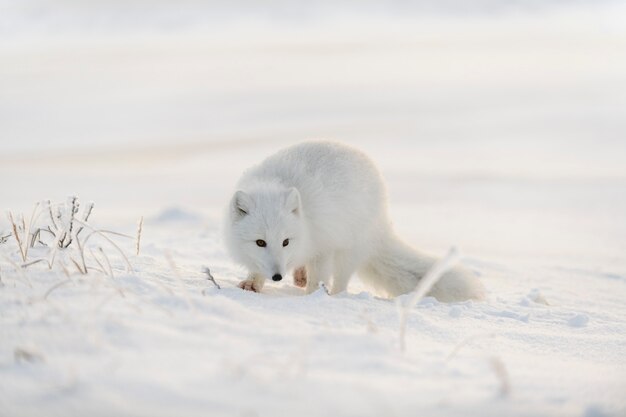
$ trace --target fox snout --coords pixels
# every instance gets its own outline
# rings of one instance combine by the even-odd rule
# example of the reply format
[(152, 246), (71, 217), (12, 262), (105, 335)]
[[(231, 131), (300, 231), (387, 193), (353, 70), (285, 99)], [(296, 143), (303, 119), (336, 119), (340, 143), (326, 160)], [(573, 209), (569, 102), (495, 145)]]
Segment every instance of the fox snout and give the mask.
[(281, 281), (282, 279), (282, 275), (277, 273), (272, 276), (272, 280), (278, 282), (276, 281)]

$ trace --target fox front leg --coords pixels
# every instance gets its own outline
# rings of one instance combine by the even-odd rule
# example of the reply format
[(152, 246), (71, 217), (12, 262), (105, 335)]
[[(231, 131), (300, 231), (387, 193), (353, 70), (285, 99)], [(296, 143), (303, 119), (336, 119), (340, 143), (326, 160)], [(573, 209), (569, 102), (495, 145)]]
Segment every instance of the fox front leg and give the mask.
[(303, 265), (303, 267), (297, 268), (294, 272), (293, 277), (294, 281), (294, 285), (301, 288), (305, 288), (307, 284), (307, 276), (306, 269)]
[(265, 279), (264, 277), (258, 274), (250, 273), (247, 279), (238, 283), (238, 287), (244, 290), (256, 292), (260, 292), (264, 285)]
[(316, 258), (306, 265), (307, 280), (305, 289), (307, 294), (310, 294), (319, 289), (320, 281), (327, 285), (330, 279), (332, 272), (332, 258), (327, 255), (321, 255)]

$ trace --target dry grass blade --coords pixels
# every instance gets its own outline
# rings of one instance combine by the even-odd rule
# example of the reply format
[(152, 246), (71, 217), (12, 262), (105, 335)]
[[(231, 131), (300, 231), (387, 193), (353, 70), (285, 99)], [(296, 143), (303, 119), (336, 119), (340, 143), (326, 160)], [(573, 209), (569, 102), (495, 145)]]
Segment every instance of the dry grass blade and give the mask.
[(210, 270), (208, 267), (204, 267), (203, 270), (203, 272), (207, 275), (207, 279), (211, 282), (212, 282), (215, 287), (219, 290), (221, 289), (220, 285), (217, 283)]
[[(31, 236), (31, 231), (35, 222), (36, 222), (40, 214), (39, 206), (40, 208), (40, 204), (39, 202), (35, 204), (32, 212), (28, 226), (28, 228), (24, 232), (25, 239)], [(26, 256), (27, 256), (29, 247), (33, 247), (36, 241), (35, 236), (39, 237), (39, 233), (37, 230), (32, 236), (30, 244), (25, 248)]]
[(8, 211), (8, 218), (12, 226), (13, 234), (17, 242), (23, 262), (27, 262), (28, 252), (29, 248), (33, 246), (40, 233), (36, 232), (31, 236), (30, 230), (31, 231), (36, 220), (39, 216), (40, 211), (39, 210), (40, 203), (36, 203), (33, 209), (28, 225), (26, 223), (23, 215), (20, 217), (21, 225), (18, 225), (14, 218), (12, 213)]
[(46, 203), (50, 220), (51, 222), (52, 228), (53, 226), (55, 230), (58, 230), (58, 226), (54, 218), (54, 216), (52, 210), (52, 205), (50, 200), (47, 200)]
[(84, 247), (81, 243), (80, 239), (78, 238), (77, 237), (76, 241), (83, 266), (83, 268), (86, 272), (87, 270), (86, 260), (85, 258), (84, 251)]
[(126, 263), (128, 272), (132, 272), (133, 270), (132, 266), (128, 258), (125, 254), (123, 250), (112, 240), (106, 235), (107, 233), (125, 237), (132, 238), (130, 236), (115, 232), (103, 230), (98, 230), (94, 228), (88, 224), (77, 219), (75, 219), (76, 222), (87, 228), (93, 231), (83, 240), (82, 245), (85, 246), (89, 238), (94, 235), (98, 235), (102, 237), (114, 247), (121, 255)]
[(61, 239), (59, 242), (61, 248), (67, 248), (71, 244), (73, 240), (73, 236), (72, 236), (75, 218), (75, 215), (78, 209), (77, 197), (73, 196), (68, 198), (66, 205), (66, 207), (69, 207), (69, 214), (65, 213), (70, 217), (67, 220), (63, 234)]
[(64, 262), (59, 261), (58, 264), (60, 265), (63, 272), (66, 277), (68, 278), (70, 277), (70, 273), (67, 267)]
[(406, 348), (405, 338), (407, 321), (409, 313), (413, 309), (420, 299), (424, 297), (443, 275), (457, 263), (460, 256), (459, 251), (453, 246), (444, 257), (435, 263), (419, 281), (414, 291), (408, 295), (407, 301), (403, 306), (399, 304), (399, 314), (400, 318), (399, 335), (400, 349), (404, 352)]
[(105, 261), (108, 268), (109, 274), (112, 279), (114, 276), (113, 270), (110, 262), (108, 257), (104, 251), (101, 247), (98, 247), (98, 249), (100, 253)]
[[(109, 271), (108, 273), (103, 265), (90, 248), (89, 250), (92, 257), (99, 266), (101, 272), (108, 275), (109, 273)], [(111, 272), (112, 274), (112, 271)], [(112, 275), (111, 276), (112, 278)]]
[(142, 216), (139, 221), (138, 225), (136, 241), (136, 255), (139, 256), (140, 250), (140, 246), (141, 238), (143, 223), (143, 216)]
[(41, 229), (37, 229), (34, 233), (31, 234), (31, 237), (29, 247), (34, 247), (38, 240), (39, 242), (40, 240)]
[(20, 237), (20, 232), (19, 234), (18, 226), (14, 219), (13, 214), (10, 212), (7, 213), (10, 224), (11, 223), (13, 235), (17, 242), (21, 257), (23, 262), (26, 262), (26, 253), (23, 247), (22, 241)]
[(42, 298), (45, 300), (46, 300), (49, 295), (55, 290), (60, 287), (72, 281), (70, 279), (66, 279), (57, 283), (48, 289)]
[(56, 256), (57, 252), (60, 246), (59, 247), (59, 243), (61, 236), (61, 234), (59, 234), (55, 236), (55, 240), (51, 246), (51, 252), (49, 256), (48, 264), (53, 266)]
[(503, 398), (509, 396), (511, 391), (511, 387), (509, 375), (505, 365), (503, 361), (498, 357), (492, 357), (490, 360), (490, 364), (494, 372), (500, 383), (499, 396)]
[[(84, 222), (87, 222), (92, 212), (94, 207), (94, 202), (89, 202), (84, 212), (83, 219)], [(77, 238), (84, 228), (82, 225), (76, 233)]]
[(46, 262), (47, 264), (47, 260), (42, 258), (25, 263), (24, 262), (21, 266), (22, 268), (26, 268), (30, 266), (41, 262)]
[(86, 267), (84, 270), (81, 266), (75, 259), (71, 258), (70, 257), (71, 262), (75, 265), (79, 272), (84, 275), (85, 274), (87, 273)]
[(51, 230), (49, 226), (46, 228), (40, 228), (36, 231), (40, 234), (42, 233), (40, 232), (45, 232), (49, 234), (50, 234), (54, 239), (56, 236), (52, 230)]
[(7, 239), (13, 235), (11, 234), (7, 234), (9, 235), (0, 235), (0, 244), (6, 243), (9, 240)]
[(88, 227), (94, 232), (102, 234), (109, 234), (126, 238), (131, 239), (135, 238), (134, 237), (127, 234), (122, 233), (109, 230), (101, 229), (96, 229), (86, 224), (87, 228)]

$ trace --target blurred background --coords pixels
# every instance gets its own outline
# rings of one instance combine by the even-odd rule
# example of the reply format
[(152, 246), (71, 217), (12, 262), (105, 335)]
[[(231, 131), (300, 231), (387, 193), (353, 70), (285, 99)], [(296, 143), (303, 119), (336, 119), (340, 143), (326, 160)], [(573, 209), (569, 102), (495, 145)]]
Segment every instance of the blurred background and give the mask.
[(0, 0), (0, 202), (3, 209), (28, 211), (34, 202), (47, 198), (62, 201), (71, 193), (96, 202), (102, 216), (135, 218), (176, 206), (204, 214), (214, 226), (235, 181), (246, 167), (282, 146), (313, 138), (339, 140), (365, 149), (379, 164), (389, 184), (394, 220), (415, 243), (437, 251), (455, 242), (472, 253), (551, 258), (555, 255), (575, 263), (624, 269), (626, 200), (626, 4), (622, 1), (585, 0), (371, 1), (153, 1)]

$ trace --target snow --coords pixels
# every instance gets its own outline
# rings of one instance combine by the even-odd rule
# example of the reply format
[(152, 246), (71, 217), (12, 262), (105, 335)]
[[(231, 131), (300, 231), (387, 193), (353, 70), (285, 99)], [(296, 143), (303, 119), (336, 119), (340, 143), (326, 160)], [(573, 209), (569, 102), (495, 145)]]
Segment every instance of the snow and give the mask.
[[(114, 277), (94, 271), (82, 276), (68, 261), (69, 277), (57, 266), (51, 271), (42, 263), (15, 270), (21, 258), (13, 237), (0, 244), (0, 416), (69, 415), (166, 416), (387, 415), (470, 416), (620, 416), (626, 414), (626, 38), (624, 8), (619, 3), (582, 1), (567, 7), (557, 1), (520, 10), (516, 2), (482, 1), (468, 14), (466, 2), (420, 3), (413, 8), (390, 1), (382, 14), (371, 1), (360, 15), (349, 1), (307, 8), (302, 15), (283, 1), (242, 16), (240, 5), (186, 1), (177, 14), (163, 1), (151, 16), (138, 3), (118, 21), (121, 5), (101, 1), (95, 9), (41, 0), (0, 4), (0, 208), (28, 217), (36, 201), (65, 202), (68, 196), (95, 202), (90, 225), (135, 236), (139, 218), (144, 218), (139, 256), (133, 239), (111, 236), (128, 257), (132, 267), (103, 238), (91, 238), (94, 254), (101, 246), (111, 261)], [(322, 289), (307, 296), (290, 282), (268, 283), (260, 295), (236, 288), (246, 273), (230, 261), (219, 239), (220, 215), (242, 170), (283, 146), (317, 136), (336, 139), (362, 148), (378, 163), (388, 183), (391, 214), (399, 234), (421, 250), (442, 256), (454, 245), (461, 249), (463, 263), (479, 275), (490, 293), (486, 302), (441, 303), (427, 296), (412, 308), (406, 322), (405, 349), (401, 349), (399, 302), (379, 298), (355, 279), (346, 293), (330, 297)], [(11, 232), (6, 216), (0, 217), (0, 237)], [(209, 267), (222, 290), (209, 281), (202, 268)], [(46, 255), (46, 248), (34, 247), (28, 259)], [(72, 246), (58, 256), (67, 260)]]

